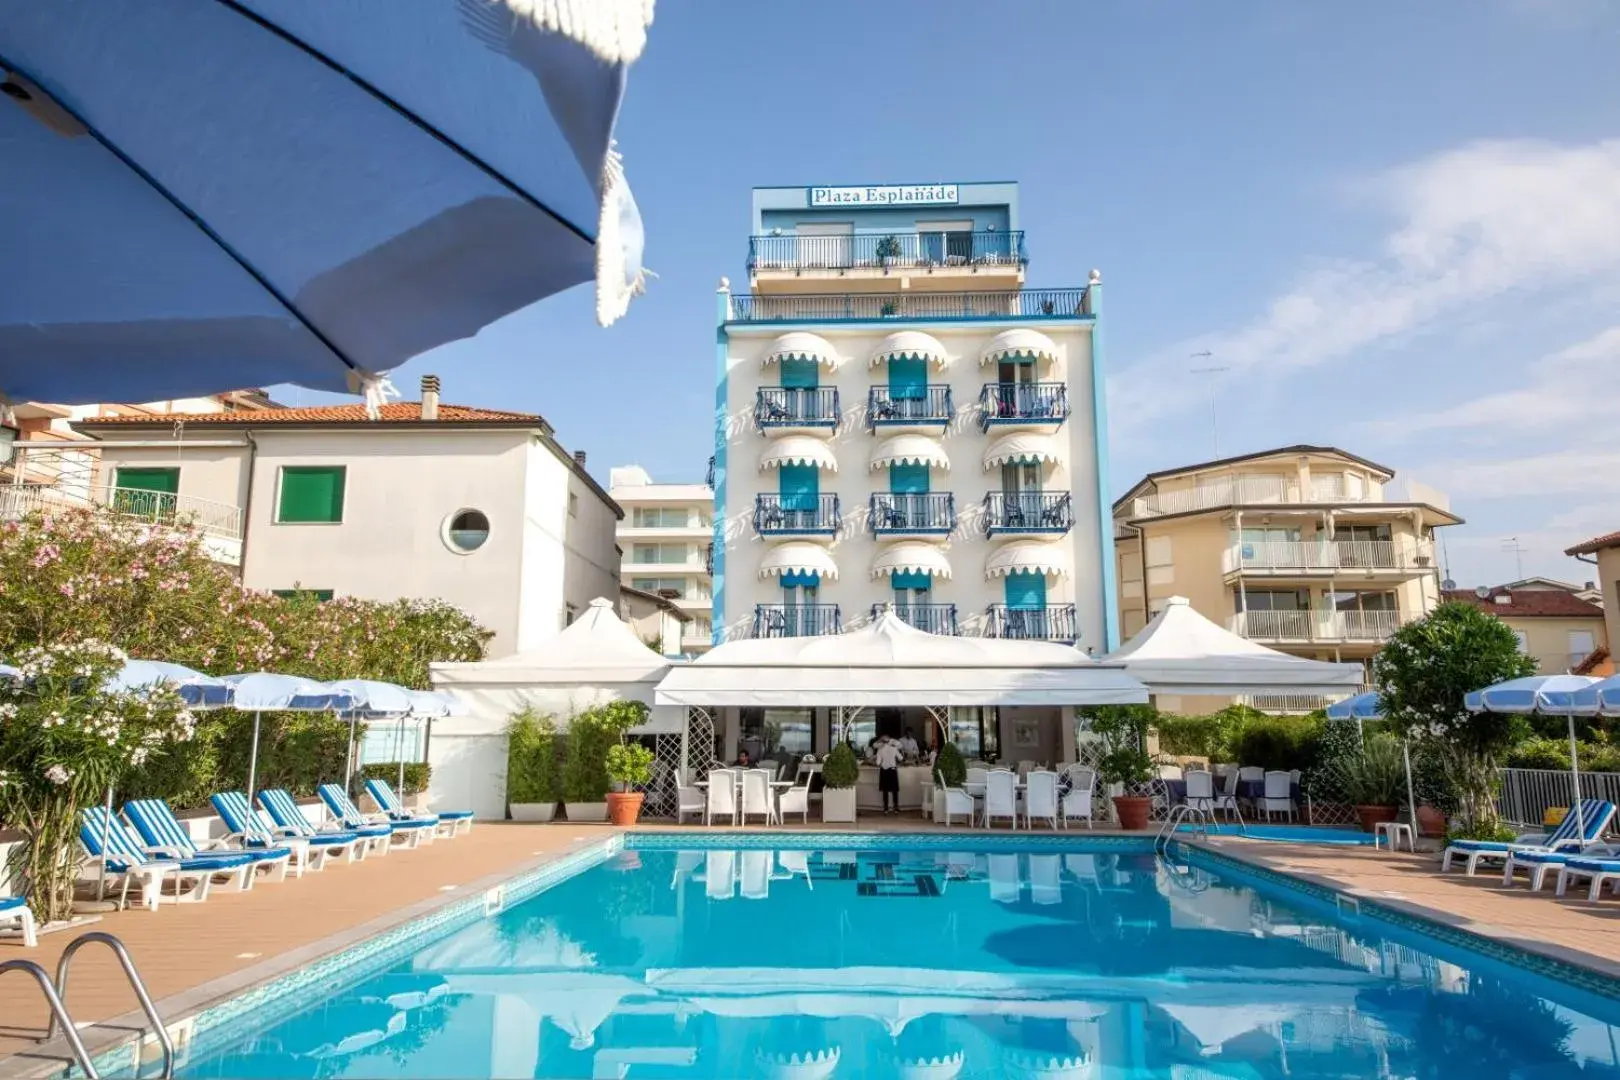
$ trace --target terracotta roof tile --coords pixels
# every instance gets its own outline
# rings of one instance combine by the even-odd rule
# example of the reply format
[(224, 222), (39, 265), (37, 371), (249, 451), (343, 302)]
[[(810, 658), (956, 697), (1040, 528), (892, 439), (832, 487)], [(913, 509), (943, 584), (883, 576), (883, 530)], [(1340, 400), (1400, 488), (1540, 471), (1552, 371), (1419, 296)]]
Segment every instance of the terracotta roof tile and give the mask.
[[(1487, 598), (1481, 598), (1472, 590), (1448, 590), (1443, 593), (1444, 600), (1463, 602), (1505, 618), (1603, 618), (1603, 608), (1573, 594), (1560, 590), (1538, 589), (1511, 589), (1496, 586)], [(1497, 603), (1495, 597), (1504, 595), (1511, 597), (1511, 603)]]
[(1572, 669), (1571, 673), (1578, 675), (1605, 675), (1613, 673), (1610, 650), (1603, 646), (1599, 646), (1579, 664)]
[[(143, 424), (184, 422), (187, 426), (249, 424), (255, 426), (279, 424), (336, 423), (391, 423), (422, 422), (420, 402), (383, 404), (379, 421), (369, 421), (363, 403), (305, 408), (283, 408), (236, 412), (148, 415), (92, 418), (79, 421), (80, 426), (94, 426), (138, 423)], [(531, 422), (538, 424), (544, 422), (540, 415), (441, 403), (437, 422), (462, 423), (490, 422), (513, 423)]]
[(1588, 554), (1609, 548), (1620, 547), (1620, 530), (1591, 539), (1567, 549), (1564, 554), (1572, 556), (1582, 554)]

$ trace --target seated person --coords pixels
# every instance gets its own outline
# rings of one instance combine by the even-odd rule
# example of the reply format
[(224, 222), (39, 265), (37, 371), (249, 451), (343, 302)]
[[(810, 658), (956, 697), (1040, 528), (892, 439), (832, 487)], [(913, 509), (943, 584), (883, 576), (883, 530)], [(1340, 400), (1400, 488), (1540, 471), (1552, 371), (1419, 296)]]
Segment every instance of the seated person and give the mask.
[(735, 767), (740, 768), (753, 768), (754, 764), (751, 756), (746, 748), (739, 750), (738, 758), (735, 763)]

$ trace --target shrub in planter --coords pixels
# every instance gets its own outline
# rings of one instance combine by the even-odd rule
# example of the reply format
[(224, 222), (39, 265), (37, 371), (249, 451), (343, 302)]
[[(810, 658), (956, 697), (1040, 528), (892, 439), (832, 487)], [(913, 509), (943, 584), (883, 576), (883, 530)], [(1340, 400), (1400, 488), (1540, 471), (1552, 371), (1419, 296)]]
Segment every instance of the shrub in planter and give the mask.
[(1413, 795), (1417, 801), (1418, 831), (1426, 837), (1443, 837), (1446, 831), (1447, 818), (1456, 812), (1458, 801), (1458, 790), (1445, 769), (1445, 763), (1433, 748), (1420, 744), (1411, 754)]
[(646, 721), (647, 706), (642, 702), (616, 701), (588, 709), (576, 715), (570, 725), (566, 758), (563, 767), (563, 794), (569, 821), (606, 821), (608, 816), (608, 794), (614, 783), (608, 771), (608, 754), (611, 747), (621, 743), (626, 731)]
[(1123, 793), (1112, 798), (1116, 819), (1122, 828), (1138, 830), (1147, 828), (1151, 809), (1151, 798), (1133, 791), (1152, 779), (1153, 760), (1143, 748), (1147, 732), (1157, 716), (1152, 706), (1140, 705), (1098, 707), (1092, 714), (1091, 730), (1101, 737), (1105, 749), (1097, 764), (1098, 777), (1105, 783), (1122, 785)]
[(512, 818), (518, 821), (551, 821), (561, 795), (560, 775), (562, 740), (557, 736), (554, 718), (526, 709), (512, 717), (508, 729), (507, 797)]
[(952, 742), (947, 742), (941, 748), (934, 766), (944, 783), (952, 787), (960, 787), (966, 780), (966, 765), (958, 747)]
[[(431, 777), (431, 767), (428, 762), (410, 761), (404, 764), (404, 789), (396, 791), (402, 798), (417, 795), (427, 790)], [(363, 789), (365, 780), (380, 779), (398, 788), (401, 765), (397, 762), (374, 762), (360, 766), (358, 779)]]
[(1379, 734), (1367, 739), (1362, 753), (1345, 761), (1343, 765), (1343, 785), (1346, 797), (1355, 808), (1364, 830), (1371, 833), (1378, 822), (1395, 820), (1404, 791), (1405, 775), (1403, 754), (1399, 740), (1388, 734)]
[(847, 743), (840, 742), (827, 755), (822, 770), (823, 788), (822, 819), (826, 822), (854, 822), (856, 818), (856, 794), (855, 789), (859, 776), (859, 765), (852, 750)]
[(646, 795), (633, 789), (637, 786), (647, 784), (651, 779), (651, 768), (654, 758), (652, 750), (640, 743), (622, 741), (609, 747), (607, 758), (607, 772), (617, 788), (607, 796), (611, 823), (620, 826), (634, 825), (638, 817)]

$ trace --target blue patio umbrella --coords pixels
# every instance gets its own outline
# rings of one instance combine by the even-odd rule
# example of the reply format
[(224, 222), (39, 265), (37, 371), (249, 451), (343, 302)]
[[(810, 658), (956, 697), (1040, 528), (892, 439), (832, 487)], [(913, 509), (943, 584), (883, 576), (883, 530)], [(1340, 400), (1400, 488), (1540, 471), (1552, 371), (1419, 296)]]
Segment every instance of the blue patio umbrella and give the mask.
[(617, 319), (640, 288), (642, 229), (612, 138), (629, 68), (644, 46), (652, 0), (348, 0), (308, 3), (253, 0), (81, 0), (69, 4), (0, 0), (0, 141), (7, 169), (0, 193), (0, 234), (12, 273), (0, 294), (0, 390), (11, 399), (66, 402), (159, 400), (290, 381), (320, 390), (362, 392), (375, 409), (387, 388), (382, 374), (436, 346), (472, 336), (497, 318), (595, 277), (599, 322)]
[(1537, 713), (1568, 717), (1568, 735), (1571, 758), (1572, 810), (1577, 818), (1577, 825), (1583, 828), (1575, 721), (1577, 696), (1599, 682), (1595, 677), (1571, 675), (1538, 675), (1509, 680), (1466, 694), (1464, 702), (1469, 711), (1515, 714)]
[(1581, 716), (1620, 716), (1620, 674), (1598, 680), (1568, 695), (1568, 706), (1571, 714)]
[(233, 674), (222, 678), (234, 688), (234, 707), (240, 711), (252, 711), (254, 718), (246, 792), (247, 804), (252, 807), (255, 791), (257, 758), (262, 711), (343, 711), (353, 707), (353, 697), (345, 691), (336, 689), (318, 681), (295, 676), (264, 672)]
[(183, 665), (170, 662), (130, 659), (113, 678), (112, 685), (115, 689), (136, 691), (166, 684), (171, 686), (186, 705), (194, 709), (222, 708), (230, 704), (234, 695), (234, 687), (223, 680), (203, 674)]

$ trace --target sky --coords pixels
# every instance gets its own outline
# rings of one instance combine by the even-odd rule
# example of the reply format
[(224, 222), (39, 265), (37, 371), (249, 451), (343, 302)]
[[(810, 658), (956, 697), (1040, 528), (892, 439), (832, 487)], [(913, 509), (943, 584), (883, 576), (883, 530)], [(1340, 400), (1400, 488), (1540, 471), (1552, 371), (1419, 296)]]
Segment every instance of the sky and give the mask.
[[(1033, 287), (1082, 285), (1093, 267), (1104, 275), (1113, 490), (1120, 494), (1147, 471), (1293, 443), (1335, 444), (1445, 493), (1467, 524), (1442, 531), (1446, 569), (1463, 587), (1538, 574), (1585, 582), (1594, 570), (1562, 555), (1564, 547), (1620, 527), (1620, 47), (1620, 5), (1604, 0), (1376, 0), (1367, 4), (910, 0), (662, 0), (644, 57), (633, 69), (616, 137), (647, 228), (646, 265), (659, 275), (618, 325), (597, 328), (588, 285), (554, 297), (404, 366), (393, 379), (408, 399), (424, 372), (442, 376), (445, 401), (540, 412), (604, 482), (610, 465), (638, 462), (663, 481), (699, 480), (712, 449), (714, 291), (722, 275), (744, 288), (750, 188), (760, 185), (1017, 180)], [(320, 395), (280, 387), (281, 401), (312, 404)]]

